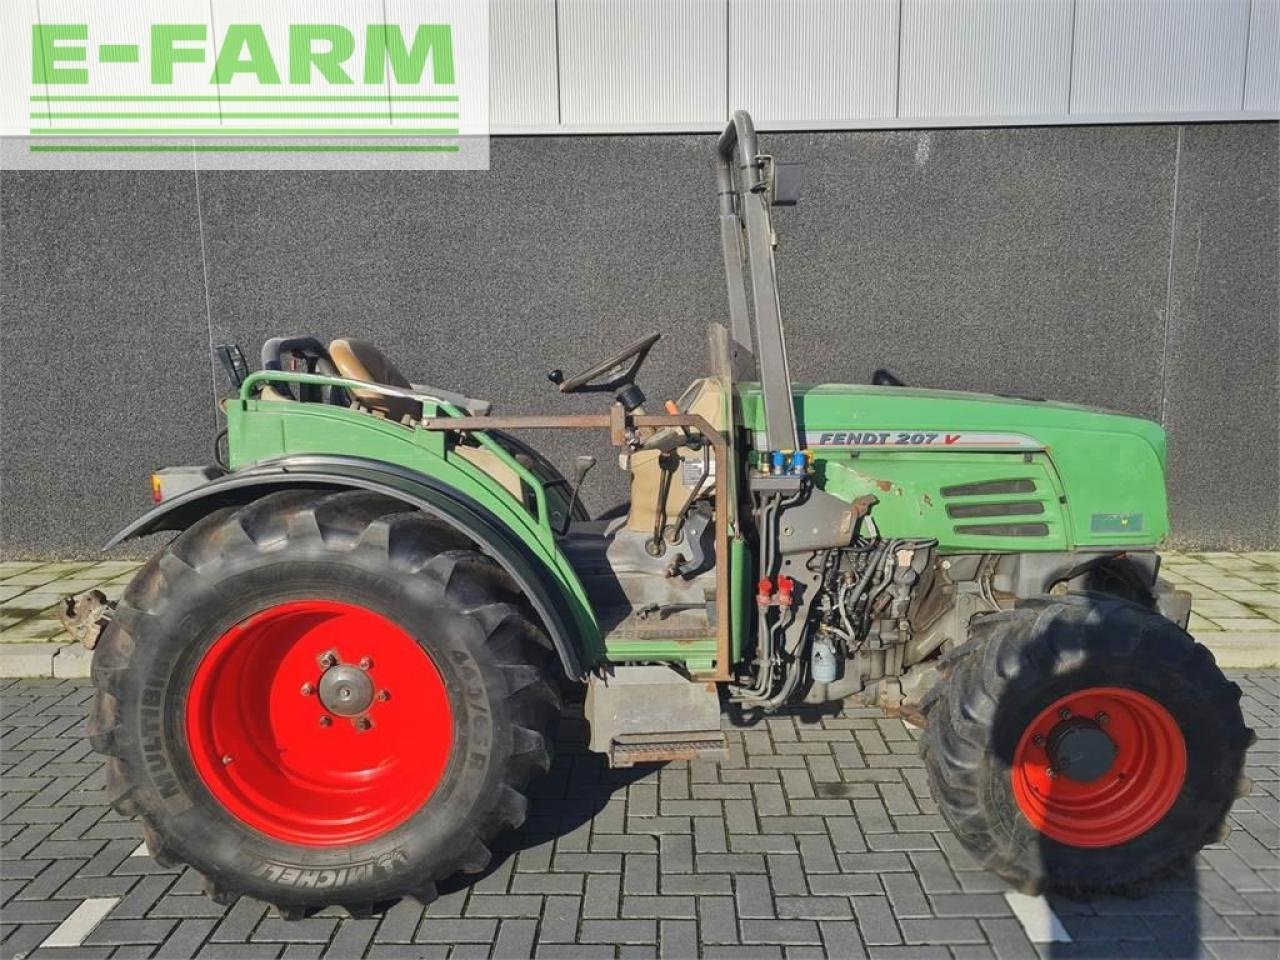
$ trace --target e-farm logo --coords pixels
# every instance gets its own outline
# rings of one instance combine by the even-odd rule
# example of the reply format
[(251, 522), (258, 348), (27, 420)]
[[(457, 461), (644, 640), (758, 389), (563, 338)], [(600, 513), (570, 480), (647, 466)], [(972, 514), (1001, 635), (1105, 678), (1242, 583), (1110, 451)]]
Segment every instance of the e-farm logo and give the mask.
[[(290, 2), (265, 5), (246, 0), (144, 4), (41, 0), (22, 35), (29, 47), (21, 59), (29, 64), (21, 100), (28, 114), (19, 121), (11, 105), (20, 98), (6, 97), (5, 137), (22, 136), (24, 150), (4, 149), (9, 166), (189, 166), (194, 155), (202, 167), (369, 166), (488, 168), (488, 4), (474, 0), (388, 0), (383, 4)], [(4, 31), (11, 47), (16, 32), (11, 22)], [(11, 164), (24, 151), (31, 163)], [(18, 79), (6, 71), (5, 86)]]

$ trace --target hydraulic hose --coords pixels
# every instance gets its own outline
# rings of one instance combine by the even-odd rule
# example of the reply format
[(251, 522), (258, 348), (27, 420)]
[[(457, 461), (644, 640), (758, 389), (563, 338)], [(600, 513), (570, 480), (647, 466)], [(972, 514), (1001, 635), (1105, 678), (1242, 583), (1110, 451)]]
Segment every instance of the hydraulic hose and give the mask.
[[(757, 675), (751, 687), (733, 689), (733, 699), (745, 702), (758, 701), (767, 697), (772, 702), (779, 694), (770, 695), (773, 688), (773, 669), (777, 660), (775, 653), (779, 648), (775, 635), (784, 631), (794, 617), (794, 612), (790, 612), (784, 624), (782, 616), (774, 625), (769, 623), (770, 606), (760, 605), (757, 618), (757, 634), (759, 645), (757, 657)], [(760, 572), (762, 579), (772, 577), (777, 555), (774, 527), (781, 509), (799, 501), (804, 493), (799, 493), (785, 499), (777, 493), (769, 497), (760, 510), (761, 552)], [(784, 699), (789, 695), (798, 679), (792, 668), (798, 658), (793, 658), (782, 686)]]
[[(740, 701), (758, 699), (768, 693), (772, 668), (772, 638), (767, 617), (768, 608), (760, 604), (757, 609), (757, 650), (756, 654), (757, 673), (750, 687), (732, 687), (732, 696)], [(769, 534), (772, 528), (772, 517), (780, 498), (775, 495), (767, 498), (761, 506), (759, 512), (759, 528), (762, 532), (759, 568), (761, 578), (769, 576), (773, 561), (773, 539)]]

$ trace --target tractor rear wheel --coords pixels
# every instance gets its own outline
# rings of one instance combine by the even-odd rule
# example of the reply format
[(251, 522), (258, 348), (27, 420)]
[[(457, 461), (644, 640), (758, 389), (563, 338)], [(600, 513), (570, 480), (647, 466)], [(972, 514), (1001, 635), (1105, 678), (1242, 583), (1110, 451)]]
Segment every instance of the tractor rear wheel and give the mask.
[(357, 914), (407, 894), (429, 902), (439, 882), (456, 873), (484, 870), (495, 835), (524, 821), (527, 803), (522, 791), (529, 778), (548, 768), (558, 707), (558, 662), (545, 634), (508, 575), (450, 528), (391, 500), (362, 492), (289, 491), (219, 511), (180, 535), (138, 573), (94, 652), (90, 735), (94, 748), (107, 755), (108, 789), (120, 813), (142, 816), (147, 843), (158, 862), (190, 864), (204, 875), (209, 894), (224, 904), (245, 893), (276, 905), (284, 916), (299, 916), (309, 907), (338, 904)]
[(1098, 594), (1036, 599), (976, 621), (968, 642), (945, 660), (944, 675), (923, 705), (928, 724), (921, 746), (935, 801), (957, 838), (981, 863), (1027, 893), (1053, 889), (1077, 897), (1099, 892), (1133, 893), (1152, 879), (1184, 866), (1201, 847), (1224, 836), (1226, 814), (1243, 786), (1242, 768), (1253, 734), (1242, 721), (1239, 687), (1225, 678), (1209, 651), (1172, 622), (1137, 604)]

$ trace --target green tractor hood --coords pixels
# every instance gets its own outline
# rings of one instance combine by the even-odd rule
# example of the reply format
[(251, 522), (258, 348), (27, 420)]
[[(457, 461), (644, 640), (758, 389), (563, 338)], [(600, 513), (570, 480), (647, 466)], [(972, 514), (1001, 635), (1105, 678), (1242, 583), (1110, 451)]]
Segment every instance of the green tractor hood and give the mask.
[[(937, 537), (943, 550), (1059, 550), (1086, 547), (1154, 546), (1168, 533), (1165, 487), (1166, 438), (1163, 429), (1153, 422), (1078, 405), (952, 391), (857, 385), (797, 386), (793, 391), (799, 440), (811, 457), (820, 487), (847, 500), (868, 494), (878, 498), (872, 515), (883, 536)], [(758, 449), (763, 442), (764, 413), (758, 384), (740, 385), (742, 422)]]

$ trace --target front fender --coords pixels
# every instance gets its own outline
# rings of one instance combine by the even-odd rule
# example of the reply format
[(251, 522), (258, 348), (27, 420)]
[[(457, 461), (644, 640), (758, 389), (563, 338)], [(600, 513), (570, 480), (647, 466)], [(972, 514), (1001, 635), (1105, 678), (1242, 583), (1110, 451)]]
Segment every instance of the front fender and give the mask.
[(131, 539), (164, 530), (183, 530), (216, 509), (247, 503), (271, 491), (289, 487), (312, 487), (320, 489), (360, 489), (380, 493), (423, 511), (458, 529), (505, 569), (517, 583), (544, 622), (568, 677), (581, 679), (606, 657), (593, 615), (563, 573), (479, 503), (429, 476), (379, 461), (344, 456), (300, 455), (256, 463), (174, 496), (145, 513), (113, 536), (106, 545), (108, 549)]

